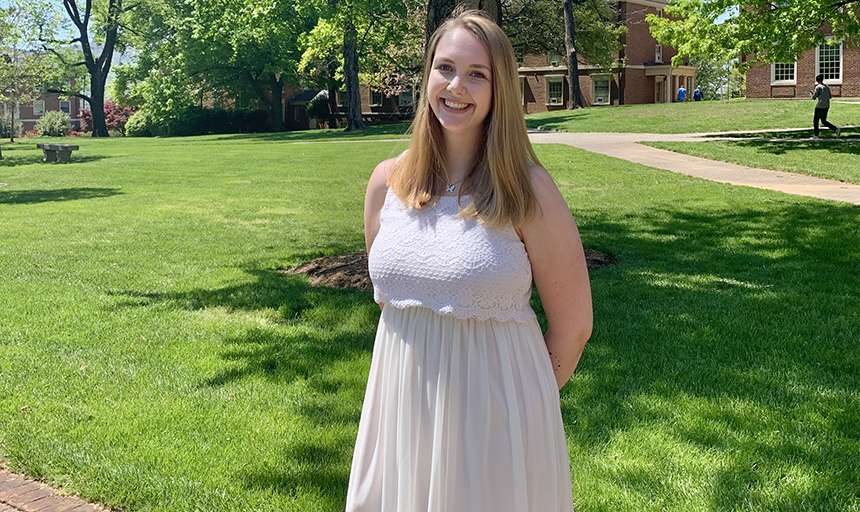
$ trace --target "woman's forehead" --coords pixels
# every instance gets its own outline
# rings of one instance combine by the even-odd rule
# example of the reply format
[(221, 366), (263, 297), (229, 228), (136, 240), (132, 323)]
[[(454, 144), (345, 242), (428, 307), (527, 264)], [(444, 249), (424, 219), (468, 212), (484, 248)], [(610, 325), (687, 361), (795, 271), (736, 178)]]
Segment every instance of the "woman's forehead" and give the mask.
[(469, 31), (462, 28), (456, 28), (443, 34), (438, 43), (434, 53), (434, 61), (445, 60), (477, 67), (485, 67), (489, 69), (491, 65), (489, 54), (480, 40), (473, 34)]

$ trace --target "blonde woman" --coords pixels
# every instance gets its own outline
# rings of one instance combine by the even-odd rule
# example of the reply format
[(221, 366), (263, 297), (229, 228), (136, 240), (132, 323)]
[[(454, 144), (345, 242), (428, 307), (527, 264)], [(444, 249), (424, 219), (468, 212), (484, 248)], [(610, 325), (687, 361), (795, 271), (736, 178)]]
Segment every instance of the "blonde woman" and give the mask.
[[(573, 510), (568, 457), (557, 392), (572, 375), (593, 326), (590, 289), (581, 240), (569, 209), (549, 174), (541, 167), (529, 143), (522, 112), (514, 53), (503, 31), (476, 11), (466, 11), (443, 23), (430, 41), (419, 108), (414, 122), (411, 148), (398, 158), (379, 163), (369, 180), (365, 208), (365, 232), (375, 299), (382, 309), (351, 471), (346, 507), (348, 511), (548, 512)], [(528, 301), (534, 280), (549, 322), (543, 335)]]

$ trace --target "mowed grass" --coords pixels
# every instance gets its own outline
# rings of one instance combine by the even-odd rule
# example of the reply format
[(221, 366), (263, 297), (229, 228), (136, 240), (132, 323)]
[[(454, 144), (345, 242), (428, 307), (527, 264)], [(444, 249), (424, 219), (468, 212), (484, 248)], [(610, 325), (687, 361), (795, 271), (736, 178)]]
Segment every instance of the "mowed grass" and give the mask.
[[(732, 100), (728, 101), (708, 101), (662, 104), (632, 105), (587, 108), (572, 111), (562, 110), (526, 115), (528, 127), (556, 131), (579, 132), (691, 133), (704, 133), (743, 130), (762, 130), (811, 127), (815, 102), (802, 100)], [(827, 120), (837, 125), (856, 124), (860, 110), (860, 104), (834, 101)]]
[(817, 140), (801, 140), (784, 137), (780, 138), (731, 141), (714, 141), (689, 143), (667, 142), (646, 142), (650, 146), (719, 161), (735, 163), (752, 167), (787, 171), (856, 184), (860, 184), (860, 139), (856, 136), (860, 130), (846, 130), (845, 136), (840, 140), (828, 137)]
[[(321, 255), (357, 250), (363, 246), (361, 212), (365, 182), (375, 163), (403, 149), (403, 143), (358, 141), (335, 144), (296, 144), (250, 137), (149, 140), (81, 140), (72, 164), (46, 165), (33, 147), (5, 147), (0, 169), (0, 305), (0, 458), (8, 467), (123, 510), (342, 510), (378, 312), (369, 292), (313, 288), (302, 278), (284, 276), (276, 270)], [(858, 207), (701, 181), (561, 146), (536, 146), (578, 219), (585, 246), (616, 254), (620, 264), (591, 272), (596, 327), (576, 375), (560, 394), (578, 511), (860, 510), (860, 354), (860, 211)]]

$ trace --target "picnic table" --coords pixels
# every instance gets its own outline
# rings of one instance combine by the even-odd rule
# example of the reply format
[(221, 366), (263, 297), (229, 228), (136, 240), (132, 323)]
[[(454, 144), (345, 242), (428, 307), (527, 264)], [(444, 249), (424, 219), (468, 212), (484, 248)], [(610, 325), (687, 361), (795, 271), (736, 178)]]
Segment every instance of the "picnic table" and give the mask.
[(44, 143), (46, 144), (37, 144), (37, 148), (42, 149), (43, 151), (44, 157), (43, 161), (48, 162), (70, 162), (70, 158), (72, 151), (79, 149), (79, 146), (75, 145), (62, 144)]

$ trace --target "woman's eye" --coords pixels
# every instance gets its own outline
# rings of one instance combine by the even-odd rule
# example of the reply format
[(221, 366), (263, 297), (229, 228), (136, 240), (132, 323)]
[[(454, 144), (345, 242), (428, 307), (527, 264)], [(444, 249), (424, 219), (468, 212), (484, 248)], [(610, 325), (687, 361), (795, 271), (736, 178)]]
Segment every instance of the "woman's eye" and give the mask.
[(486, 77), (487, 76), (483, 73), (478, 71), (476, 71), (472, 73), (472, 77), (473, 76), (477, 78), (485, 79)]
[(442, 65), (437, 66), (437, 69), (441, 71), (451, 71), (452, 69), (450, 65), (444, 64), (440, 64)]

